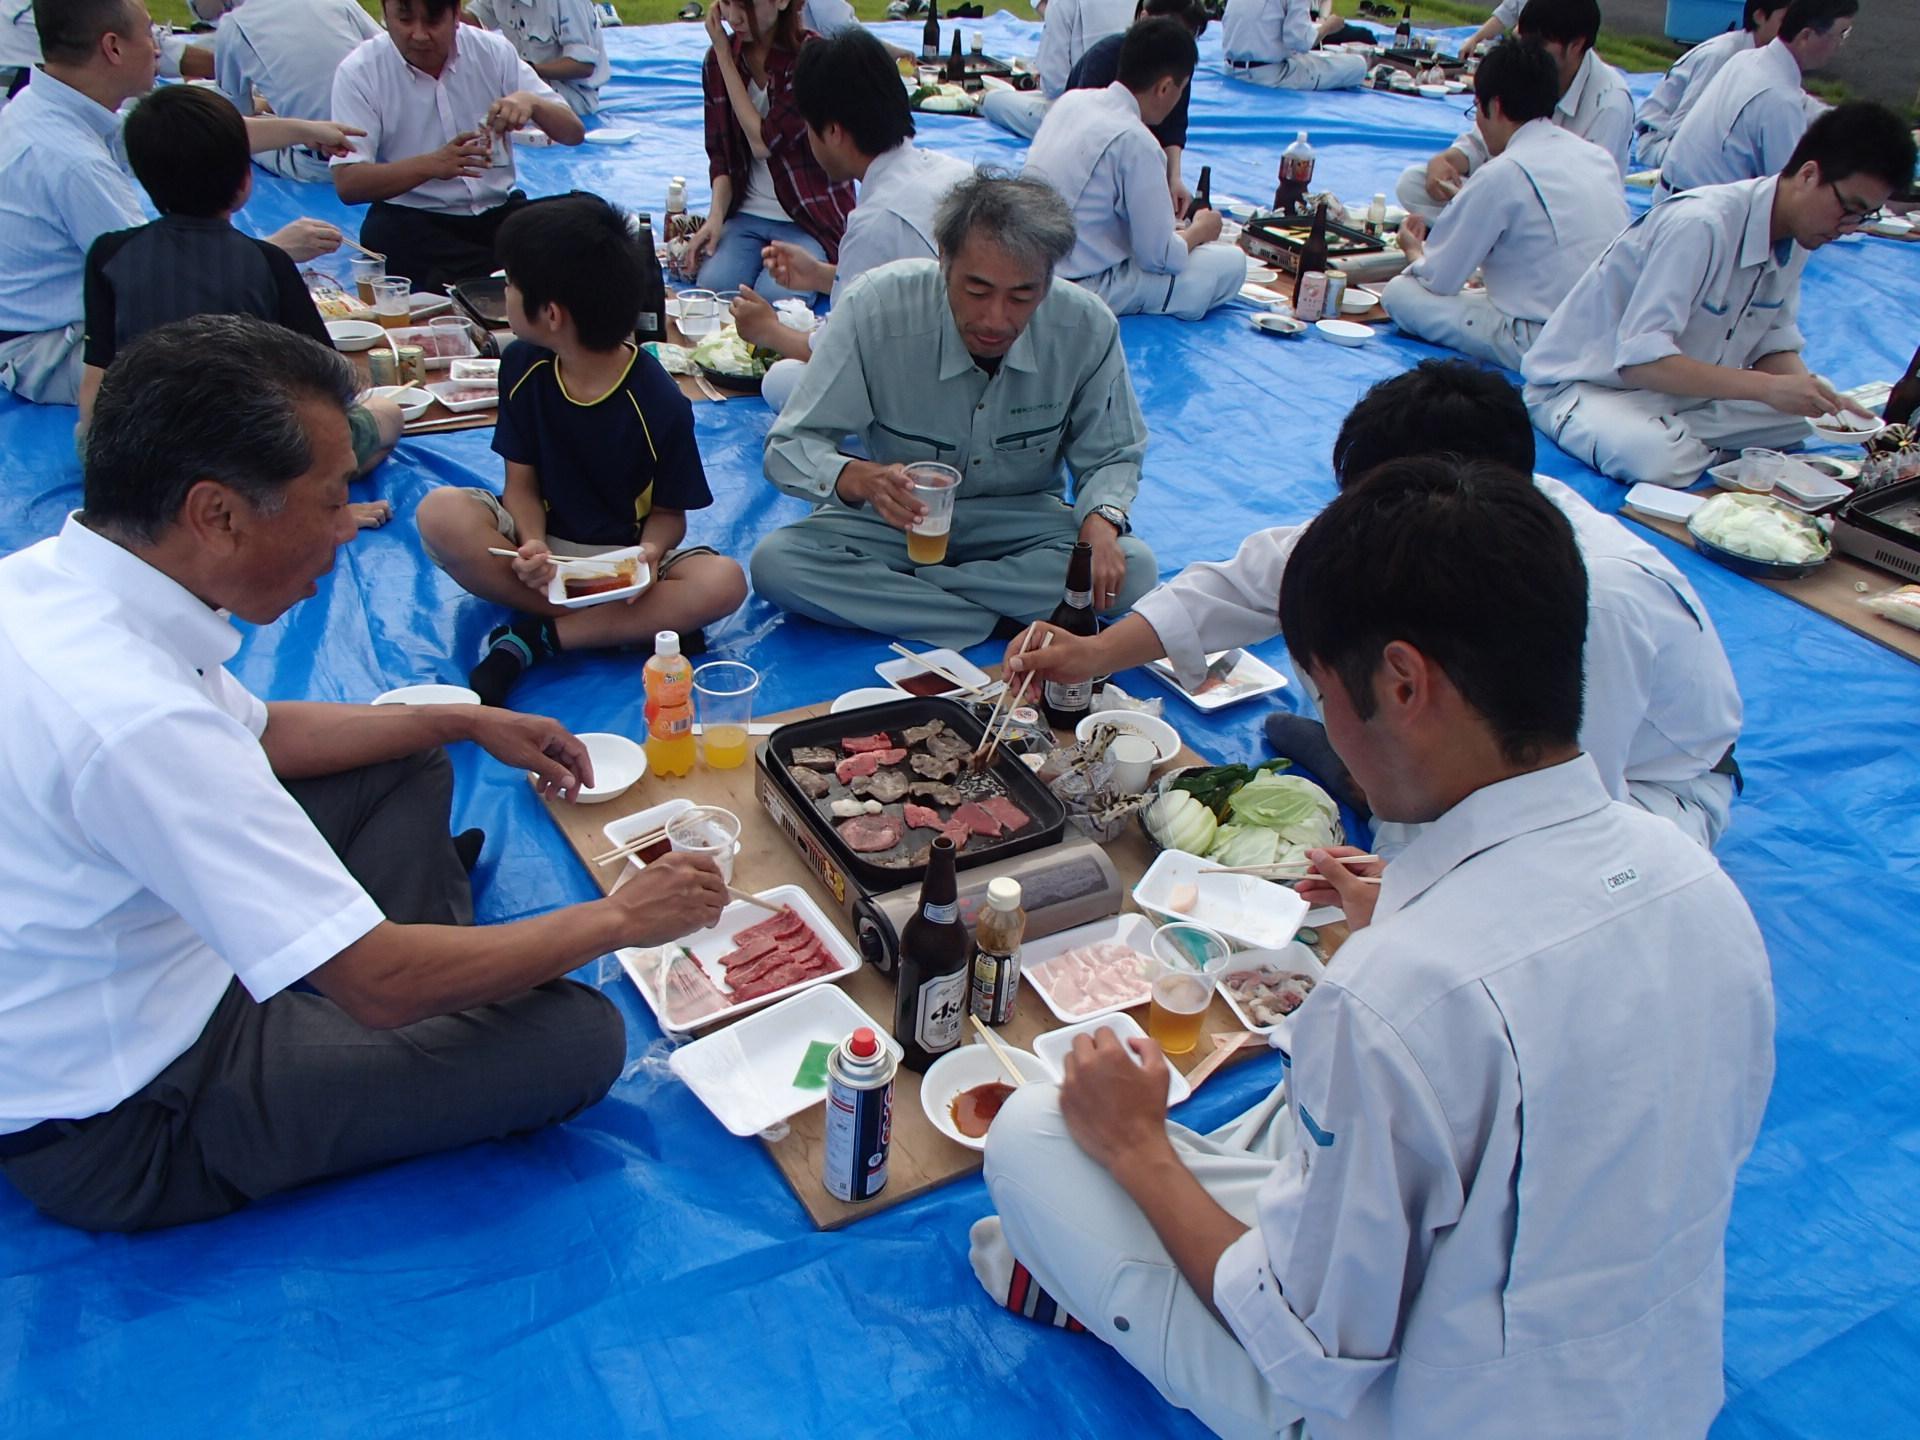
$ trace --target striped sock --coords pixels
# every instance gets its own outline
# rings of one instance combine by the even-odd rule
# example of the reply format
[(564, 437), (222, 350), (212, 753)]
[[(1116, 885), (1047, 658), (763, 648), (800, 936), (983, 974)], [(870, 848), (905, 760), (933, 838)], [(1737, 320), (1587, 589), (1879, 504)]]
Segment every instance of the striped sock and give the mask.
[(1039, 1324), (1055, 1326), (1073, 1333), (1084, 1333), (1085, 1327), (1063, 1307), (1011, 1253), (1005, 1240), (1000, 1218), (991, 1215), (975, 1223), (970, 1231), (969, 1260), (977, 1279), (996, 1303)]
[(510, 624), (497, 627), (489, 634), (486, 651), (478, 665), (468, 674), (469, 685), (480, 697), (483, 704), (496, 706), (504, 704), (508, 693), (526, 669), (559, 651), (558, 637), (550, 617), (522, 616)]

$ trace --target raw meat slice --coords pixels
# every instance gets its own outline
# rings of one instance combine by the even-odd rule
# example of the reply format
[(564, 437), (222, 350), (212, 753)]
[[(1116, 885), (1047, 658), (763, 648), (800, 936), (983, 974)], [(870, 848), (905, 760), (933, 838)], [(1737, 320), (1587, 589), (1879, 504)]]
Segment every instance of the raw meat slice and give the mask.
[(898, 764), (907, 757), (904, 747), (861, 751), (841, 760), (835, 766), (836, 775), (842, 784), (849, 784), (856, 777), (873, 775), (881, 766)]
[(970, 839), (972, 833), (965, 821), (955, 815), (943, 827), (940, 833), (952, 840), (956, 850), (964, 848)]
[(816, 770), (803, 767), (790, 767), (788, 774), (803, 794), (812, 799), (823, 799), (830, 793), (831, 783), (825, 775)]
[(840, 968), (829, 953), (818, 947), (804, 954), (790, 957), (779, 965), (747, 981), (744, 986), (735, 988), (734, 997), (735, 1003), (756, 999), (805, 980), (834, 973)]
[(950, 820), (964, 823), (971, 833), (989, 838), (998, 838), (1002, 833), (1002, 826), (996, 818), (979, 804), (970, 801), (963, 804), (956, 810)]
[(666, 970), (660, 986), (663, 1011), (668, 1025), (677, 1027), (689, 1025), (724, 1008), (730, 1003), (695, 959), (683, 949), (677, 952)]
[(835, 751), (827, 747), (798, 747), (792, 752), (789, 762), (790, 767), (807, 767), (821, 769), (834, 767), (840, 757)]
[(1031, 817), (1003, 795), (993, 795), (979, 802), (982, 808), (991, 814), (1009, 832), (1016, 832), (1031, 823)]
[(858, 853), (871, 853), (889, 849), (898, 843), (902, 837), (901, 822), (893, 816), (883, 813), (846, 820), (836, 827), (841, 837), (851, 849)]
[(790, 906), (782, 906), (780, 912), (766, 920), (737, 932), (733, 938), (736, 946), (750, 945), (757, 941), (770, 938), (779, 940), (790, 939), (803, 933), (811, 933), (804, 919)]
[(929, 755), (911, 755), (910, 762), (912, 771), (931, 780), (940, 781), (951, 779), (963, 768), (964, 762), (958, 758)]
[(908, 802), (904, 807), (904, 818), (908, 827), (918, 829), (939, 829), (945, 824), (937, 810)]
[(841, 748), (850, 754), (886, 750), (894, 747), (890, 736), (884, 732), (879, 732), (872, 735), (842, 737)]
[(857, 777), (851, 784), (853, 794), (886, 803), (900, 801), (908, 794), (909, 783), (905, 775), (897, 771), (880, 771), (869, 777)]
[(1028, 968), (1028, 979), (1045, 991), (1063, 1013), (1078, 1016), (1115, 1006), (1143, 1004), (1150, 998), (1150, 985), (1146, 978), (1149, 959), (1118, 941), (1104, 941), (1074, 949)]

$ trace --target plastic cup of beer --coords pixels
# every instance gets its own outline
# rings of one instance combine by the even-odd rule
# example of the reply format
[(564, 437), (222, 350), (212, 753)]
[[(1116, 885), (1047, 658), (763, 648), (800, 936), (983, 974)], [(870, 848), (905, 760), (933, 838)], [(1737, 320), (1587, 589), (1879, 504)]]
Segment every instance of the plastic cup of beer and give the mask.
[(749, 750), (749, 728), (760, 677), (754, 667), (734, 661), (713, 661), (700, 665), (692, 672), (696, 717), (701, 727), (700, 746), (702, 762), (712, 770), (729, 770), (745, 764)]
[(350, 261), (351, 276), (359, 299), (370, 307), (375, 304), (374, 283), (386, 277), (385, 258), (357, 257)]
[(955, 467), (933, 462), (920, 462), (905, 466), (914, 495), (926, 508), (926, 517), (906, 530), (908, 559), (917, 566), (943, 563), (947, 553), (957, 490), (962, 477)]
[(1156, 929), (1151, 943), (1152, 975), (1148, 1033), (1168, 1055), (1186, 1055), (1196, 1048), (1219, 977), (1230, 955), (1229, 943), (1217, 933), (1193, 922), (1175, 922)]
[(678, 292), (679, 311), (677, 322), (682, 334), (689, 339), (700, 339), (719, 330), (722, 323), (722, 302), (717, 292), (700, 289), (687, 289)]
[(408, 328), (411, 324), (411, 281), (405, 277), (383, 277), (373, 282), (373, 302), (376, 320), (384, 328), (391, 329)]
[(673, 851), (709, 855), (716, 861), (726, 882), (732, 883), (734, 858), (739, 848), (740, 820), (733, 812), (716, 806), (697, 806), (674, 817), (666, 826), (666, 836)]

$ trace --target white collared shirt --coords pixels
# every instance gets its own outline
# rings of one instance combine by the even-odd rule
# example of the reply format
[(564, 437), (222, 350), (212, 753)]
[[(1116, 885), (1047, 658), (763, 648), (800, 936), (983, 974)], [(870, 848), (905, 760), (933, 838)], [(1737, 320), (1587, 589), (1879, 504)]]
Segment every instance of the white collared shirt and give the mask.
[[(1616, 183), (1625, 181), (1634, 126), (1633, 99), (1621, 74), (1590, 51), (1584, 57), (1572, 83), (1558, 101), (1553, 116), (1554, 123), (1599, 147), (1613, 158), (1617, 170)], [(1467, 157), (1466, 171), (1470, 174), (1489, 159), (1489, 154), (1476, 126), (1460, 136), (1452, 146)]]
[(1265, 64), (1280, 63), (1312, 50), (1318, 41), (1310, 0), (1228, 0), (1222, 20), (1222, 52), (1227, 60)]
[(1046, 13), (1036, 63), (1042, 94), (1054, 100), (1066, 92), (1069, 72), (1088, 48), (1105, 36), (1124, 32), (1134, 20), (1134, 0), (1051, 0)]
[(1477, 169), (1435, 220), (1426, 247), (1406, 273), (1437, 295), (1455, 294), (1482, 269), (1489, 299), (1502, 313), (1537, 323), (1545, 322), (1588, 265), (1628, 225), (1628, 211), (1611, 157), (1598, 147), (1543, 118), (1521, 125), (1502, 153)]
[(1387, 869), (1372, 923), (1349, 940), (1297, 1015), (1286, 1091), (1295, 1144), (1260, 1190), (1255, 1225), (1221, 1255), (1213, 1279), (1214, 1304), (1273, 1389), (1318, 1440), (1704, 1435), (1721, 1402), (1725, 1231), (1737, 1173), (1757, 1134), (1772, 1079), (1773, 1004), (1768, 959), (1751, 912), (1711, 855), (1667, 823), (1609, 799), (1585, 756), (1476, 790), (1427, 827)]
[(272, 773), (260, 742), (269, 712), (222, 668), (240, 644), (230, 621), (160, 572), (71, 516), (60, 534), (0, 561), (0, 692), (8, 695), (8, 720), (0, 734), (0, 973), (0, 1133), (103, 1112), (138, 1090), (193, 1044), (236, 975), (256, 1000), (267, 999), (360, 939), (384, 918)]
[(853, 7), (848, 0), (806, 0), (803, 15), (803, 22), (806, 28), (822, 36), (827, 36), (860, 23)]
[(1190, 251), (1175, 226), (1164, 151), (1143, 121), (1136, 96), (1117, 80), (1102, 90), (1073, 90), (1052, 104), (1029, 150), (1023, 176), (1047, 181), (1066, 199), (1075, 221), (1076, 243), (1055, 274), (1076, 280), (1101, 274), (1130, 260), (1155, 274), (1177, 274), (1187, 266)]
[(1631, 390), (1618, 371), (1678, 354), (1710, 364), (1744, 370), (1768, 354), (1800, 351), (1805, 345), (1796, 323), (1800, 281), (1808, 252), (1789, 239), (1774, 245), (1769, 234), (1777, 179), (1770, 177), (1702, 188), (1665, 199), (1635, 219), (1578, 280), (1524, 358), (1522, 372), (1530, 387), (1550, 387), (1578, 381)]
[(594, 66), (591, 74), (582, 79), (548, 82), (579, 116), (592, 115), (599, 107), (598, 91), (611, 74), (598, 12), (589, 0), (475, 0), (468, 9), (484, 25), (506, 36), (523, 59), (534, 65), (564, 58)]
[[(388, 163), (430, 153), (464, 132), (481, 128), (492, 102), (520, 90), (548, 100), (559, 97), (538, 77), (503, 36), (470, 26), (456, 26), (453, 48), (438, 79), (409, 65), (386, 33), (365, 41), (339, 65), (332, 92), (332, 120), (366, 130), (365, 136), (349, 139), (350, 153), (331, 160), (334, 166), (367, 162)], [(445, 213), (474, 215), (496, 208), (508, 198), (515, 181), (512, 145), (497, 146), (508, 158), (474, 178), (431, 180), (391, 199), (390, 203)]]
[(83, 314), (83, 281), (86, 252), (101, 234), (143, 224), (149, 218), (121, 160), (119, 118), (111, 111), (41, 69), (36, 71), (26, 89), (0, 112), (0, 331), (44, 332), (79, 323)]
[(933, 223), (938, 206), (953, 186), (971, 175), (973, 167), (958, 158), (918, 148), (911, 139), (873, 158), (858, 188), (856, 204), (848, 219), (840, 247), (831, 299), (836, 302), (848, 284), (867, 271), (896, 260), (930, 258), (938, 255)]
[(1728, 59), (1673, 134), (1662, 167), (1662, 183), (1672, 191), (1776, 175), (1784, 168), (1811, 121), (1798, 62), (1783, 40)]
[(1691, 48), (1673, 65), (1637, 110), (1636, 132), (1651, 141), (1669, 141), (1680, 124), (1730, 58), (1754, 50), (1754, 35), (1744, 28), (1718, 34)]
[(37, 26), (30, 0), (0, 0), (0, 69), (16, 69), (39, 64), (41, 55)]
[(333, 78), (344, 59), (363, 42), (383, 33), (356, 0), (251, 0), (225, 17), (213, 40), (217, 84), (244, 116), (253, 114), (255, 92), (267, 100), (274, 115), (297, 119), (324, 120), (332, 118)]
[[(1674, 783), (1696, 779), (1713, 768), (1740, 735), (1743, 705), (1726, 654), (1705, 606), (1681, 573), (1654, 548), (1560, 482), (1537, 474), (1534, 483), (1567, 517), (1587, 569), (1589, 614), (1584, 653), (1587, 698), (1580, 738), (1610, 796), (1625, 800), (1630, 782)], [(1151, 624), (1183, 684), (1198, 685), (1209, 653), (1263, 642), (1281, 633), (1277, 607), (1285, 566), (1305, 526), (1281, 526), (1249, 535), (1232, 561), (1194, 564), (1141, 599), (1134, 612)]]

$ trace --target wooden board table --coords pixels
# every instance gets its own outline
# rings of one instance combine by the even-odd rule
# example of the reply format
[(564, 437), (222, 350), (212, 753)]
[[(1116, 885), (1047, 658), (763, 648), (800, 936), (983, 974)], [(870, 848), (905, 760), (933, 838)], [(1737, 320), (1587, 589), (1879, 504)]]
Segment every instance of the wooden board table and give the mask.
[[(612, 821), (679, 795), (732, 810), (742, 821), (742, 850), (735, 864), (734, 885), (753, 893), (783, 882), (803, 885), (849, 939), (853, 937), (839, 904), (756, 800), (752, 762), (735, 770), (718, 772), (699, 767), (688, 776), (667, 781), (650, 773), (618, 801), (584, 806), (553, 800), (544, 801), (560, 830), (604, 893), (619, 876), (623, 865), (593, 866), (590, 858), (611, 848), (603, 828)], [(786, 1137), (766, 1144), (770, 1154), (817, 1227), (830, 1230), (901, 1203), (980, 1168), (981, 1155), (947, 1139), (928, 1121), (919, 1099), (920, 1076), (902, 1066), (896, 1079), (888, 1186), (877, 1198), (857, 1205), (834, 1200), (821, 1185), (825, 1106), (816, 1104), (791, 1119)], [(839, 983), (884, 1032), (892, 1033), (894, 980), (865, 965)], [(997, 1032), (1011, 1044), (1029, 1050), (1036, 1035), (1060, 1027), (1040, 998), (1024, 985), (1014, 1019)], [(1188, 1057), (1168, 1057), (1184, 1074), (1213, 1053), (1213, 1036), (1245, 1033), (1229, 1008), (1216, 996), (1206, 1017), (1200, 1043)], [(1106, 849), (1128, 891), (1153, 859), (1145, 839), (1133, 827)], [(1344, 925), (1321, 929), (1320, 952), (1323, 962), (1345, 936)], [(776, 723), (808, 718), (827, 711), (824, 703), (763, 718)], [(1248, 1045), (1227, 1060), (1228, 1065), (1267, 1052), (1264, 1045)], [(1184, 748), (1174, 765), (1205, 764), (1205, 759)], [(1144, 1025), (1144, 1005), (1134, 1014)]]

